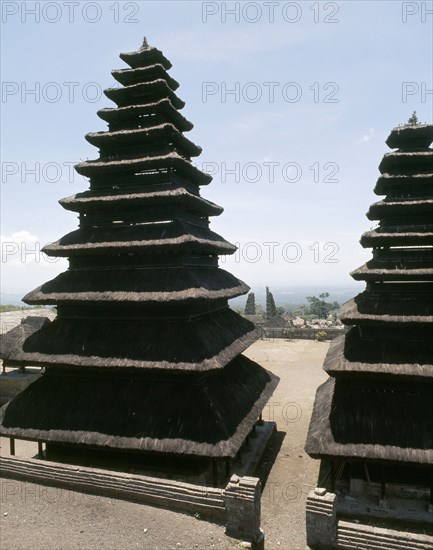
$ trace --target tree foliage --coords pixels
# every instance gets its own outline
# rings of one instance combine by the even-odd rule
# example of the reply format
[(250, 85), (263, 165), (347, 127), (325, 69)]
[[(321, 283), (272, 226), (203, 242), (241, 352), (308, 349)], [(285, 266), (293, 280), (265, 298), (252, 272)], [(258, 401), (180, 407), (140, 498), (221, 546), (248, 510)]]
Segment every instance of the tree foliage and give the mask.
[(326, 319), (330, 312), (339, 308), (339, 303), (335, 301), (333, 302), (327, 302), (326, 299), (331, 295), (327, 292), (319, 294), (319, 297), (313, 296), (307, 296), (306, 298), (309, 304), (307, 309), (308, 314), (313, 315), (320, 319)]

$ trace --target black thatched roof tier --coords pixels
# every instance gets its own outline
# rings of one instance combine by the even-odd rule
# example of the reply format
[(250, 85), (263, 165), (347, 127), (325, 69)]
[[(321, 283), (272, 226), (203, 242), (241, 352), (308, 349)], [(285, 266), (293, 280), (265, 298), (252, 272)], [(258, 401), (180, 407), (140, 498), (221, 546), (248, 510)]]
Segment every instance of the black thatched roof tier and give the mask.
[(394, 128), (387, 139), (386, 143), (390, 149), (397, 149), (419, 147), (426, 148), (424, 147), (429, 147), (433, 139), (433, 125), (422, 125), (419, 124), (415, 125), (406, 125)]
[[(415, 285), (410, 285), (406, 292), (396, 290), (385, 292), (367, 290), (359, 294), (353, 299), (342, 305), (340, 312), (340, 319), (344, 324), (353, 325), (392, 323), (433, 323), (433, 295), (432, 290), (419, 291), (415, 287), (412, 292), (410, 287)], [(394, 286), (393, 282), (381, 286)]]
[(118, 159), (111, 159), (111, 157), (103, 157), (97, 160), (83, 162), (76, 165), (75, 168), (79, 174), (88, 177), (99, 176), (112, 173), (124, 174), (135, 173), (142, 171), (165, 170), (178, 170), (195, 183), (202, 185), (209, 183), (212, 179), (210, 175), (203, 173), (178, 153), (177, 152), (156, 156), (146, 156), (143, 154), (138, 157), (130, 157)]
[(226, 364), (242, 352), (260, 337), (260, 332), (254, 324), (242, 318), (230, 309), (226, 308), (221, 310), (193, 317), (138, 319), (132, 313), (129, 320), (120, 313), (117, 319), (114, 317), (89, 319), (81, 318), (69, 319), (57, 318), (35, 333), (35, 328), (22, 324), (10, 331), (5, 346), (5, 357), (11, 364), (49, 366), (63, 365), (72, 368), (83, 366), (107, 369), (161, 369), (191, 371), (204, 371), (224, 368)]
[[(369, 338), (361, 338), (360, 333), (357, 327), (353, 327), (344, 335), (337, 338), (332, 341), (323, 366), (324, 370), (331, 376), (335, 376), (345, 373), (349, 375), (353, 373), (371, 373), (383, 375), (390, 375), (429, 378), (433, 378), (433, 339), (422, 338), (420, 334), (418, 339), (403, 338), (404, 331), (394, 334), (394, 338), (382, 338), (379, 328), (376, 330), (375, 339)], [(413, 361), (416, 356), (416, 362)]]
[(102, 158), (98, 160), (82, 162), (75, 166), (76, 171), (81, 175), (91, 178), (96, 177), (102, 178), (111, 174), (126, 175), (144, 171), (173, 170), (198, 185), (206, 185), (212, 181), (212, 177), (197, 168), (177, 153), (173, 152), (165, 155), (148, 157), (144, 156), (129, 158), (111, 160), (108, 158)]
[(351, 276), (356, 280), (375, 281), (431, 281), (433, 278), (433, 249), (427, 248), (406, 248), (376, 249), (373, 258), (361, 267), (351, 272)]
[(120, 83), (126, 86), (144, 82), (148, 82), (159, 79), (164, 79), (172, 90), (176, 90), (179, 86), (179, 83), (169, 75), (161, 64), (154, 64), (149, 66), (133, 69), (128, 69), (112, 70), (111, 73), (114, 78)]
[(159, 49), (145, 45), (140, 50), (132, 52), (122, 53), (118, 56), (132, 68), (139, 68), (157, 64), (163, 65), (164, 69), (169, 70), (172, 66), (171, 62), (167, 59)]
[(102, 273), (100, 269), (71, 269), (63, 273), (29, 293), (23, 298), (27, 304), (49, 304), (101, 302), (116, 303), (139, 302), (143, 304), (150, 302), (171, 302), (198, 299), (204, 299), (213, 300), (222, 298), (229, 299), (245, 294), (249, 291), (249, 287), (229, 273), (221, 269), (193, 267), (144, 267), (138, 268), (128, 268), (127, 277), (124, 277), (124, 268), (112, 269), (105, 268)]
[(367, 281), (366, 290), (342, 306), (340, 313), (341, 322), (352, 327), (344, 335), (331, 343), (323, 368), (332, 377), (318, 389), (305, 450), (313, 457), (332, 458), (358, 458), (407, 464), (433, 465), (433, 189), (433, 151), (428, 148), (433, 138), (433, 126), (410, 124), (393, 130), (387, 142), (390, 147), (399, 147), (398, 151), (386, 154), (379, 168), (382, 173), (376, 184), (375, 194), (387, 196), (370, 207), (367, 217), (371, 220), (379, 220), (379, 227), (363, 234), (361, 238), (362, 247), (373, 247), (373, 259), (351, 273), (354, 279)]
[(413, 219), (414, 216), (426, 216), (431, 219), (433, 216), (433, 198), (412, 198), (410, 199), (404, 198), (389, 200), (386, 200), (377, 202), (370, 206), (367, 216), (368, 220), (381, 220), (382, 218), (397, 217), (405, 217)]
[(392, 382), (375, 380), (371, 382), (355, 377), (348, 379), (339, 378), (336, 380), (331, 378), (319, 387), (317, 391), (305, 449), (311, 457), (351, 457), (417, 464), (433, 464), (433, 382), (410, 383), (406, 380)]
[(162, 125), (133, 129), (121, 130), (113, 132), (99, 132), (86, 134), (86, 140), (90, 143), (101, 148), (103, 157), (104, 151), (111, 151), (115, 154), (120, 155), (126, 150), (130, 151), (134, 148), (146, 147), (158, 150), (163, 147), (168, 151), (181, 153), (187, 157), (191, 157), (200, 155), (202, 149), (189, 140), (170, 123), (160, 124)]
[(236, 251), (236, 247), (226, 241), (220, 236), (208, 229), (177, 221), (169, 223), (154, 223), (142, 225), (113, 225), (106, 227), (84, 227), (68, 234), (56, 242), (45, 246), (42, 250), (49, 256), (67, 257), (72, 255), (95, 254), (107, 254), (131, 252), (144, 253), (170, 253), (193, 252), (205, 254), (232, 254)]
[(134, 105), (126, 107), (117, 108), (104, 108), (96, 112), (100, 118), (109, 123), (111, 130), (122, 128), (139, 128), (143, 122), (147, 123), (151, 120), (142, 120), (149, 116), (156, 123), (168, 122), (173, 124), (179, 131), (188, 131), (193, 128), (193, 124), (189, 121), (180, 113), (175, 108), (168, 99), (164, 98), (153, 103), (142, 105)]
[(126, 87), (106, 90), (106, 95), (120, 105), (115, 109), (103, 109), (97, 114), (109, 123), (109, 131), (88, 133), (86, 140), (100, 148), (100, 159), (78, 163), (76, 172), (90, 178), (90, 190), (61, 200), (62, 207), (79, 213), (79, 228), (42, 249), (49, 256), (70, 258), (70, 269), (26, 295), (27, 303), (56, 304), (58, 318), (37, 328), (25, 322), (4, 337), (4, 356), (10, 365), (38, 365), (46, 368), (41, 383), (12, 401), (1, 413), (0, 433), (14, 437), (69, 445), (111, 451), (136, 451), (213, 458), (234, 458), (250, 432), (278, 381), (273, 375), (240, 354), (261, 335), (257, 327), (228, 308), (228, 299), (247, 293), (250, 287), (218, 266), (218, 255), (233, 254), (237, 248), (209, 229), (209, 216), (219, 215), (223, 208), (200, 197), (200, 187), (213, 179), (192, 164), (190, 158), (199, 155), (202, 149), (181, 134), (193, 125), (177, 112), (184, 104), (173, 91), (179, 85), (165, 72), (171, 65), (161, 52), (144, 44), (138, 52), (120, 55), (133, 69), (112, 72), (114, 77)]
[(429, 264), (424, 267), (425, 263), (421, 260), (418, 262), (413, 262), (413, 267), (400, 264), (394, 264), (390, 262), (383, 262), (375, 260), (371, 260), (359, 268), (351, 272), (351, 276), (356, 280), (373, 281), (433, 281), (433, 268)]
[(415, 225), (411, 226), (402, 224), (384, 228), (380, 228), (366, 232), (361, 236), (360, 243), (364, 248), (371, 247), (377, 247), (422, 246), (433, 246), (433, 224), (425, 225)]
[(429, 197), (433, 196), (433, 173), (428, 173), (424, 174), (404, 175), (395, 175), (383, 174), (378, 179), (374, 191), (377, 195), (406, 196), (417, 195)]
[(171, 89), (164, 78), (149, 82), (145, 82), (124, 87), (114, 88), (109, 88), (104, 90), (104, 94), (110, 99), (116, 103), (118, 107), (125, 107), (133, 105), (145, 105), (149, 103), (153, 103), (157, 100), (164, 98), (168, 99), (176, 109), (181, 109), (185, 106), (185, 102), (178, 97)]
[(30, 439), (123, 451), (135, 450), (183, 455), (228, 458), (234, 458), (255, 423), (278, 382), (275, 376), (244, 356), (238, 356), (225, 368), (214, 373), (195, 375), (172, 375), (154, 371), (126, 376), (106, 376), (88, 369), (77, 375), (67, 370), (58, 374), (51, 371), (24, 391), (12, 402), (2, 408), (0, 414), (3, 434)]
[(379, 166), (380, 173), (385, 173), (402, 175), (406, 174), (408, 175), (424, 173), (431, 173), (433, 168), (433, 150), (425, 149), (427, 150), (403, 151), (398, 151), (385, 154), (383, 159)]
[(84, 213), (96, 211), (114, 210), (118, 213), (127, 210), (141, 209), (144, 205), (151, 208), (162, 204), (168, 206), (185, 209), (203, 216), (217, 216), (223, 212), (223, 208), (193, 193), (182, 185), (175, 184), (158, 184), (143, 186), (138, 191), (136, 187), (129, 194), (125, 188), (105, 191), (88, 191), (65, 198), (59, 201), (63, 208), (67, 210)]

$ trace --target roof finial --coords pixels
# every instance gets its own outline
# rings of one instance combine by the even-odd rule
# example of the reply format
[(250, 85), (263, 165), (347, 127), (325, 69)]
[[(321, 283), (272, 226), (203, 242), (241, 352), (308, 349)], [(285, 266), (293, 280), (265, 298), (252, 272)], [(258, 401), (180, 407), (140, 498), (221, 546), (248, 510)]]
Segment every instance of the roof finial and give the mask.
[(408, 120), (408, 124), (411, 125), (417, 125), (418, 123), (418, 119), (416, 113), (416, 111), (414, 111), (410, 118)]
[(141, 50), (146, 50), (150, 49), (150, 47), (147, 41), (147, 39), (144, 35), (143, 42), (143, 43), (141, 47)]

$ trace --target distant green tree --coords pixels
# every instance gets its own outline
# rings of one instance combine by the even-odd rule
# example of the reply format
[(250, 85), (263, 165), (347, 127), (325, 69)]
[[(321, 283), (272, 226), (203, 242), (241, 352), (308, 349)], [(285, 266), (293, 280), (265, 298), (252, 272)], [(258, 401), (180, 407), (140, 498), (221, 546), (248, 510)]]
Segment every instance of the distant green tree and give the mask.
[(319, 297), (313, 296), (307, 296), (306, 298), (309, 304), (307, 308), (307, 313), (315, 316), (320, 319), (324, 319), (328, 316), (330, 312), (339, 308), (339, 303), (335, 301), (333, 302), (327, 302), (326, 299), (331, 295), (327, 292), (319, 294)]
[(281, 315), (281, 316), (285, 314), (286, 312), (285, 308), (281, 306), (277, 306), (276, 309), (276, 313), (277, 315)]

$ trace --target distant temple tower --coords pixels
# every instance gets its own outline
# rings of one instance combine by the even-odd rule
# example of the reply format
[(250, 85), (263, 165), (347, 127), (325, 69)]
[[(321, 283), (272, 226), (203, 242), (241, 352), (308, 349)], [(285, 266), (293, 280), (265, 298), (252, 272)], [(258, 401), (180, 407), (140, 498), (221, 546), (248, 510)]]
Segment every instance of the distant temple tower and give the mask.
[(373, 248), (373, 258), (351, 274), (354, 279), (366, 281), (366, 290), (343, 306), (340, 320), (350, 328), (346, 334), (332, 342), (323, 367), (331, 377), (318, 389), (305, 449), (309, 455), (322, 460), (318, 488), (310, 493), (307, 503), (307, 543), (313, 548), (433, 548), (433, 150), (429, 148), (433, 138), (433, 125), (421, 125), (412, 117), (408, 124), (393, 129), (386, 142), (394, 151), (385, 155), (379, 167), (381, 173), (374, 192), (386, 198), (370, 206), (367, 218), (380, 221), (378, 227), (361, 235), (361, 246)]
[(24, 297), (27, 304), (56, 304), (58, 317), (32, 333), (24, 324), (12, 331), (5, 357), (10, 365), (38, 365), (46, 368), (43, 376), (0, 410), (1, 435), (46, 443), (47, 457), (73, 462), (82, 458), (134, 461), (169, 472), (192, 467), (198, 471), (229, 475), (230, 465), (253, 428), (279, 379), (241, 354), (261, 335), (257, 328), (228, 307), (228, 299), (247, 293), (250, 287), (218, 267), (218, 255), (233, 254), (237, 248), (209, 229), (209, 217), (220, 215), (223, 209), (200, 196), (200, 187), (213, 179), (196, 168), (190, 160), (202, 151), (182, 134), (194, 126), (178, 112), (185, 104), (175, 93), (178, 83), (166, 73), (171, 64), (160, 51), (144, 43), (139, 51), (119, 55), (131, 68), (112, 71), (113, 77), (123, 86), (106, 90), (105, 95), (117, 104), (117, 108), (102, 108), (97, 114), (110, 125), (108, 131), (87, 134), (86, 139), (101, 150), (99, 159), (80, 163), (75, 170), (90, 179), (90, 189), (60, 201), (63, 208), (79, 214), (79, 229), (44, 247), (48, 256), (69, 258), (69, 269)]
[(267, 319), (271, 319), (277, 315), (277, 313), (275, 301), (272, 292), (270, 292), (269, 287), (266, 287), (266, 317)]
[(247, 297), (247, 300), (244, 312), (245, 315), (256, 315), (256, 313), (255, 294), (252, 292), (250, 292)]

